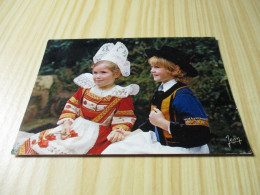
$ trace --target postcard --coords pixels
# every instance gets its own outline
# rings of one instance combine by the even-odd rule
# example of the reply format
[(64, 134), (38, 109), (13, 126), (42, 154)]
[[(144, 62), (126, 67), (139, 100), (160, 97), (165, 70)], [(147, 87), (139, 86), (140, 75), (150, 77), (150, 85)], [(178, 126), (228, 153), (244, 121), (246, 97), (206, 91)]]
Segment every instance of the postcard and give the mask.
[(175, 156), (206, 156), (253, 155), (231, 91), (218, 45), (218, 41), (213, 37), (160, 37), (158, 38), (119, 38), (97, 39), (57, 39), (48, 41), (39, 72), (12, 151), (15, 156)]

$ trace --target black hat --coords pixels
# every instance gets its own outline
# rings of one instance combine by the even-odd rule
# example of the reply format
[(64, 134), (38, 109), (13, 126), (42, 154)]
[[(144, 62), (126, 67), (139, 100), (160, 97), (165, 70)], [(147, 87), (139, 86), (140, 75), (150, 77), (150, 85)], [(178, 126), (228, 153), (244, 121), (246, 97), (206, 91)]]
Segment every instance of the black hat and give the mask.
[(174, 48), (167, 46), (163, 46), (160, 50), (152, 49), (145, 50), (146, 53), (149, 58), (153, 57), (154, 56), (160, 57), (172, 62), (176, 65), (179, 65), (180, 69), (181, 69), (187, 73), (187, 76), (192, 77), (194, 77), (198, 75), (198, 73), (196, 69), (190, 64), (190, 58), (184, 53)]

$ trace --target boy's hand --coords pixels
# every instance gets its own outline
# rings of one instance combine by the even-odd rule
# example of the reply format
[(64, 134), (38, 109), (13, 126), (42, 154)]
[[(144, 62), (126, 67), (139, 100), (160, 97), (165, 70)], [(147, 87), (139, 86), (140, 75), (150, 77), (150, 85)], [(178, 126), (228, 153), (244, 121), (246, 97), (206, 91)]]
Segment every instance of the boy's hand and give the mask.
[(168, 131), (168, 128), (170, 124), (170, 123), (171, 122), (166, 119), (165, 118), (163, 114), (158, 108), (154, 108), (154, 110), (150, 112), (149, 119), (150, 123), (155, 126), (159, 127), (164, 130)]

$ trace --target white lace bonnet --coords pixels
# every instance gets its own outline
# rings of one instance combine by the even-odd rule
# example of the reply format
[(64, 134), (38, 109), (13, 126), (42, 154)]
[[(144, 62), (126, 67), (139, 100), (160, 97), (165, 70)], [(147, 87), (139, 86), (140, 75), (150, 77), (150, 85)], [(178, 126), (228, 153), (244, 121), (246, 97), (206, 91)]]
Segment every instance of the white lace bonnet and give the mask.
[[(110, 61), (118, 65), (119, 68), (122, 74), (122, 75), (126, 77), (130, 75), (130, 63), (127, 59), (128, 51), (126, 47), (123, 43), (119, 42), (118, 41), (115, 45), (112, 43), (107, 43), (102, 46), (97, 52), (96, 54), (93, 58), (93, 62), (96, 63), (102, 60), (105, 60)], [(119, 97), (126, 97), (129, 95), (135, 95), (139, 92), (140, 88), (137, 84), (131, 84), (131, 85), (124, 87), (117, 86), (114, 90), (113, 90), (111, 95)], [(73, 79), (75, 83), (79, 86), (85, 88), (91, 88), (95, 86), (95, 84), (93, 80), (93, 75), (90, 73), (84, 73)]]
[(124, 44), (120, 42), (118, 42), (114, 45), (113, 43), (107, 43), (101, 46), (101, 47), (93, 58), (93, 62), (96, 63), (103, 60), (109, 61), (114, 63), (117, 64), (123, 76), (126, 77), (130, 75), (130, 63), (127, 59), (128, 54), (128, 50)]

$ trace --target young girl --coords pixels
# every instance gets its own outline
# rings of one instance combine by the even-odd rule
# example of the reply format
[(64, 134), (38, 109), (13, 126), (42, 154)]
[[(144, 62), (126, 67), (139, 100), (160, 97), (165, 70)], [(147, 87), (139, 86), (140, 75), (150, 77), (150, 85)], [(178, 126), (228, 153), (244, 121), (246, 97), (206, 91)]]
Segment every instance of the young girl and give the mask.
[(139, 127), (141, 130), (149, 132), (138, 131), (130, 134), (129, 138), (126, 138), (124, 141), (113, 144), (104, 151), (103, 154), (143, 154), (147, 153), (166, 154), (184, 154), (199, 153), (201, 154), (210, 153), (207, 145), (211, 137), (209, 129), (208, 120), (207, 116), (199, 100), (186, 84), (194, 77), (198, 74), (195, 68), (190, 64), (188, 59), (185, 54), (171, 47), (165, 46), (158, 50), (147, 50), (146, 53), (149, 58), (148, 62), (151, 66), (151, 74), (153, 75), (154, 81), (162, 83), (155, 93), (151, 102), (151, 111), (149, 115), (149, 120)]
[(119, 86), (114, 84), (115, 79), (121, 76), (129, 76), (130, 72), (130, 63), (127, 59), (128, 51), (123, 43), (117, 42), (116, 44), (110, 43), (104, 44), (95, 55), (93, 59), (94, 63), (92, 67), (92, 74), (88, 73), (83, 74), (74, 79), (75, 83), (80, 86), (79, 90), (68, 100), (63, 110), (57, 123), (59, 126), (53, 129), (46, 130), (32, 136), (20, 147), (18, 155), (43, 154), (47, 155), (52, 154), (100, 154), (111, 143), (123, 140), (125, 136), (123, 132), (130, 131), (134, 124), (136, 119), (132, 100), (130, 95), (136, 95), (139, 90), (139, 86), (134, 84), (124, 87)]

